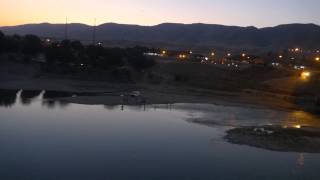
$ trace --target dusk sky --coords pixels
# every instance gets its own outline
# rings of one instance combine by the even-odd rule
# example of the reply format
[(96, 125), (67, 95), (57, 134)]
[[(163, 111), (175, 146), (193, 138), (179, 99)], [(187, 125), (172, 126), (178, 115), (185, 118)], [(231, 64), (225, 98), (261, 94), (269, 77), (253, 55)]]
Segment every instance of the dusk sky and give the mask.
[(318, 9), (320, 6), (320, 0), (221, 0), (0, 0), (0, 26), (15, 25), (19, 24), (47, 22), (54, 23), (64, 23), (66, 16), (72, 22), (89, 24), (93, 24), (95, 17), (98, 25), (106, 22), (110, 22), (130, 24), (153, 25), (165, 22), (186, 23), (203, 23), (248, 26), (254, 25), (258, 27), (275, 26), (273, 25), (292, 23), (311, 23), (320, 24), (320, 12)]

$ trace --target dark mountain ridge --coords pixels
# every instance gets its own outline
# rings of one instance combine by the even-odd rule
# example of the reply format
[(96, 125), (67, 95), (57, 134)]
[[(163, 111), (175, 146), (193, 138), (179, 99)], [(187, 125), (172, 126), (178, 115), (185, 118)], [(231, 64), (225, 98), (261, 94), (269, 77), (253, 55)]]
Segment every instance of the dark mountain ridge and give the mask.
[[(196, 47), (211, 48), (215, 47), (236, 48), (264, 48), (273, 49), (286, 48), (296, 46), (313, 49), (320, 48), (320, 26), (313, 24), (289, 24), (272, 27), (262, 28), (251, 27), (228, 26), (213, 24), (188, 24), (166, 23), (153, 26), (128, 25), (126, 24), (106, 23), (96, 27), (96, 40), (106, 42), (117, 42), (121, 45), (121, 42), (132, 43), (156, 46), (161, 46), (165, 44), (178, 47)], [(0, 30), (7, 34), (17, 34), (21, 35), (30, 34), (34, 34), (43, 37), (47, 37), (61, 39), (65, 37), (66, 24), (56, 24), (43, 23), (39, 24), (30, 24), (14, 26), (0, 27)], [(93, 35), (93, 27), (88, 25), (78, 23), (68, 24), (68, 38), (73, 39), (77, 39), (86, 42), (91, 42)]]

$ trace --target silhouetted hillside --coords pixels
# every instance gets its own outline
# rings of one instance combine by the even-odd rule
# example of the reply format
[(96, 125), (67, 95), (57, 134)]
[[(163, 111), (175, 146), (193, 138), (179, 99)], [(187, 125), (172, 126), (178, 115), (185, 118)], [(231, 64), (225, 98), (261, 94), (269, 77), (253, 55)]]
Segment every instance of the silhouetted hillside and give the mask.
[[(117, 42), (120, 44), (140, 43), (146, 45), (160, 46), (165, 44), (177, 47), (205, 47), (210, 48), (214, 47), (243, 48), (285, 48), (293, 46), (299, 46), (307, 48), (316, 48), (320, 47), (320, 26), (312, 24), (295, 24), (281, 25), (274, 27), (264, 28), (229, 26), (205, 24), (182, 24), (166, 23), (154, 26), (148, 26), (128, 25), (111, 23), (107, 23), (96, 27), (96, 39), (100, 41)], [(52, 24), (44, 23), (42, 24), (31, 24), (8, 27), (0, 27), (0, 30), (7, 34), (34, 34), (43, 37), (50, 37), (60, 39), (65, 37), (65, 24)], [(93, 31), (93, 27), (83, 24), (68, 24), (68, 37), (72, 39), (77, 39), (90, 42), (92, 38)]]

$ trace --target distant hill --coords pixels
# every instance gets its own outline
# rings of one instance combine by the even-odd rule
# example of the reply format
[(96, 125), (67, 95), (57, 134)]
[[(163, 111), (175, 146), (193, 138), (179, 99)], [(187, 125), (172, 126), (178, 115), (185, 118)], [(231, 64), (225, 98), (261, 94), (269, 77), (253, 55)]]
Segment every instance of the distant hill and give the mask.
[[(146, 26), (130, 25), (110, 23), (106, 23), (96, 27), (96, 39), (100, 41), (112, 43), (119, 45), (146, 45), (158, 47), (165, 46), (170, 46), (178, 48), (196, 47), (207, 48), (221, 47), (230, 48), (267, 48), (271, 49), (286, 48), (296, 46), (307, 48), (320, 48), (320, 26), (313, 24), (290, 24), (273, 27), (264, 28), (229, 26), (209, 24), (182, 24), (166, 23), (153, 26)], [(43, 23), (41, 24), (30, 24), (6, 27), (0, 27), (0, 30), (7, 34), (18, 34), (22, 35), (29, 34), (34, 34), (43, 37), (50, 37), (58, 39), (64, 38), (65, 24), (53, 24)], [(86, 42), (91, 42), (94, 27), (83, 24), (68, 24), (68, 37), (71, 39), (77, 39)]]

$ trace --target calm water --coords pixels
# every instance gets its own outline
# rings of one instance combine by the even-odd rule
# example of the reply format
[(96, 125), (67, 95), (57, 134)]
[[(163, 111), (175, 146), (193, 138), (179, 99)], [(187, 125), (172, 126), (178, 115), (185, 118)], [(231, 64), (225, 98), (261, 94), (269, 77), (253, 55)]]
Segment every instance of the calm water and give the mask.
[[(69, 104), (42, 100), (43, 92), (19, 92), (16, 98), (16, 92), (1, 92), (0, 97), (0, 179), (7, 180), (108, 180), (180, 180), (204, 180), (221, 179), (225, 180), (252, 179), (266, 179), (293, 180), (297, 179), (316, 180), (320, 179), (320, 154), (290, 153), (276, 152), (244, 146), (234, 145), (228, 143), (223, 140), (227, 128), (243, 125), (271, 124), (292, 125), (298, 124), (318, 126), (318, 119), (307, 113), (301, 112), (285, 112), (248, 108), (198, 104), (184, 104), (130, 107)], [(210, 127), (205, 125), (191, 123), (190, 119), (201, 119), (214, 121)]]

